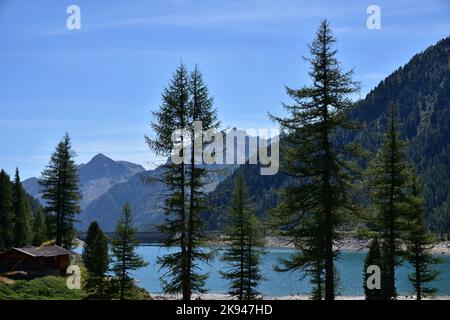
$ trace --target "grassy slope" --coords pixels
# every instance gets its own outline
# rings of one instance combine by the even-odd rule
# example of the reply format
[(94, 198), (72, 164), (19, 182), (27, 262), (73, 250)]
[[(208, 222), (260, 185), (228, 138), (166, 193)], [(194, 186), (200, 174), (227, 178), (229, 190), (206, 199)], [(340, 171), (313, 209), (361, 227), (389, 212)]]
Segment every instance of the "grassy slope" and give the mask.
[(0, 299), (17, 300), (78, 300), (83, 299), (86, 295), (83, 290), (71, 290), (66, 287), (66, 278), (51, 276), (46, 277), (40, 278), (28, 281), (24, 280), (19, 280), (13, 285), (7, 285), (0, 282)]

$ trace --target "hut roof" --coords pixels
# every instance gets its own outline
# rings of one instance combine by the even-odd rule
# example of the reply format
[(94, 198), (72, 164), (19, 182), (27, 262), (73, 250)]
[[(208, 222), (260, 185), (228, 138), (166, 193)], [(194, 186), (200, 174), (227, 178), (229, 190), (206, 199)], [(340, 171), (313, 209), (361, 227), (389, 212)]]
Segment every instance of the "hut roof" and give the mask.
[(36, 247), (30, 246), (19, 248), (13, 248), (13, 250), (16, 250), (26, 254), (33, 257), (51, 257), (56, 256), (67, 255), (71, 252), (66, 249), (56, 245), (52, 245), (54, 246), (50, 246)]

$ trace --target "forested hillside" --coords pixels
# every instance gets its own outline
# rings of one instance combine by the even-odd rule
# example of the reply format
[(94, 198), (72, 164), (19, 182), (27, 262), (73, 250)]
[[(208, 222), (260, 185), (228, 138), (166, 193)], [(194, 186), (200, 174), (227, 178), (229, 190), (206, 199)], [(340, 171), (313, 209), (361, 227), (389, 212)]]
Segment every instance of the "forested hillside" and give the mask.
[[(425, 183), (426, 213), (428, 223), (432, 230), (443, 233), (450, 231), (450, 72), (450, 36), (414, 57), (404, 66), (395, 71), (370, 92), (363, 100), (359, 101), (352, 115), (353, 118), (364, 124), (364, 128), (358, 132), (358, 136), (338, 136), (337, 139), (359, 141), (363, 147), (369, 151), (370, 158), (379, 147), (382, 136), (386, 130), (388, 112), (390, 103), (397, 103), (400, 130), (408, 142), (407, 151), (410, 158), (416, 166)], [(274, 176), (260, 176), (258, 166), (246, 166), (244, 175), (257, 207), (257, 214), (264, 218), (268, 210), (277, 204), (277, 190), (284, 184), (288, 183), (285, 176), (281, 172)], [(231, 197), (230, 187), (233, 176), (221, 183), (210, 196), (211, 213), (207, 216), (209, 227), (213, 229), (220, 228), (224, 207)]]
[(434, 231), (447, 232), (450, 228), (450, 82), (450, 36), (414, 57), (405, 66), (398, 69), (371, 91), (364, 100), (360, 101), (354, 115), (359, 120), (365, 123), (365, 128), (358, 133), (357, 140), (361, 142), (363, 146), (371, 151), (376, 151), (380, 144), (381, 132), (385, 131), (387, 122), (386, 118), (389, 106), (392, 102), (398, 105), (399, 124), (401, 131), (409, 142), (407, 147), (408, 155), (417, 167), (419, 173), (422, 177), (425, 184), (424, 193), (426, 200), (426, 214), (429, 225)]

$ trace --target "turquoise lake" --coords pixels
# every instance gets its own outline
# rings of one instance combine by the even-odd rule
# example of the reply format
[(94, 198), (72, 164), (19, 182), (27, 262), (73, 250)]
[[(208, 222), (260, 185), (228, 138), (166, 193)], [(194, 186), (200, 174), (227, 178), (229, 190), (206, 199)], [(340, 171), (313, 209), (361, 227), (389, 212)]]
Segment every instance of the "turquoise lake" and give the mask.
[[(286, 248), (267, 248), (267, 254), (262, 258), (261, 269), (262, 273), (266, 280), (262, 281), (258, 289), (265, 296), (283, 296), (301, 294), (310, 294), (311, 288), (308, 278), (300, 281), (300, 273), (281, 273), (273, 271), (273, 266), (277, 264), (278, 258), (287, 258), (294, 250)], [(352, 296), (363, 296), (362, 282), (365, 252), (344, 252), (336, 263), (340, 279), (339, 290), (339, 295)], [(157, 257), (167, 253), (169, 249), (156, 245), (142, 245), (137, 248), (137, 251), (149, 265), (134, 272), (133, 277), (138, 281), (138, 285), (153, 294), (162, 292), (159, 279), (163, 272), (156, 263)], [(223, 250), (215, 248), (216, 253), (215, 259), (208, 264), (202, 264), (201, 269), (210, 274), (207, 283), (207, 288), (210, 293), (227, 293), (227, 281), (221, 278), (219, 271), (225, 269), (226, 264), (219, 260)], [(443, 262), (435, 267), (441, 272), (438, 277), (431, 285), (438, 289), (438, 295), (450, 295), (450, 256), (438, 256)], [(410, 295), (414, 292), (408, 280), (408, 275), (413, 269), (408, 265), (403, 265), (397, 268), (397, 288), (399, 295)]]
[[(311, 289), (308, 279), (300, 281), (300, 274), (290, 273), (281, 273), (273, 271), (273, 266), (277, 264), (277, 259), (288, 257), (293, 251), (292, 249), (282, 248), (268, 248), (267, 253), (262, 260), (261, 266), (261, 270), (266, 280), (261, 282), (259, 290), (264, 296), (285, 296), (293, 294), (306, 294), (310, 293)], [(363, 269), (365, 252), (342, 252), (340, 259), (336, 262), (340, 279), (339, 294), (349, 296), (363, 296), (363, 291), (362, 287)], [(144, 245), (138, 247), (138, 253), (150, 264), (146, 267), (136, 271), (133, 275), (138, 281), (138, 285), (144, 288), (151, 293), (161, 293), (161, 289), (159, 277), (163, 272), (156, 263), (157, 257), (168, 253), (167, 248), (156, 245)], [(202, 265), (202, 270), (209, 273), (209, 278), (207, 282), (207, 287), (210, 293), (227, 293), (227, 281), (221, 278), (219, 271), (225, 268), (226, 264), (220, 260), (221, 250), (216, 248), (216, 258), (208, 264)], [(438, 295), (450, 295), (450, 256), (439, 256), (442, 260), (442, 264), (437, 265), (436, 269), (441, 271), (440, 275), (432, 284), (438, 291)], [(398, 268), (397, 273), (397, 288), (400, 295), (411, 295), (413, 291), (412, 287), (408, 280), (408, 274), (412, 271), (410, 266), (403, 265)]]

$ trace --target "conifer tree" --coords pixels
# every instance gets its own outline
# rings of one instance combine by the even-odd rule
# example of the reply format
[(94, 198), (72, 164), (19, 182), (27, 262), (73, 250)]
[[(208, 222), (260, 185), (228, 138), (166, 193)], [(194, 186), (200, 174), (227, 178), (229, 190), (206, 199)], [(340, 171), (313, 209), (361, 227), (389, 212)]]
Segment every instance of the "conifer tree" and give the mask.
[(14, 184), (14, 213), (15, 217), (14, 230), (14, 246), (19, 247), (27, 246), (31, 244), (33, 238), (32, 229), (32, 215), (28, 203), (25, 191), (23, 189), (20, 180), (19, 172), (18, 168), (16, 168)]
[(363, 286), (366, 300), (381, 300), (383, 297), (381, 289), (369, 289), (367, 286), (367, 282), (369, 275), (367, 272), (368, 267), (372, 265), (378, 266), (381, 270), (382, 266), (382, 259), (380, 245), (378, 240), (379, 239), (375, 237), (372, 241), (370, 245), (369, 250), (366, 256), (364, 265), (363, 276), (364, 274), (363, 281)]
[(202, 190), (206, 182), (208, 171), (207, 166), (196, 163), (196, 158), (201, 157), (201, 153), (204, 149), (196, 150), (196, 139), (200, 141), (202, 137), (194, 135), (194, 126), (199, 123), (204, 131), (218, 128), (217, 113), (213, 106), (213, 100), (209, 95), (209, 91), (207, 86), (204, 82), (201, 72), (196, 65), (194, 71), (190, 74), (189, 91), (189, 117), (191, 133), (190, 150), (190, 165), (186, 166), (188, 189), (189, 205), (187, 221), (187, 248), (186, 253), (187, 267), (186, 267), (188, 282), (187, 295), (189, 300), (193, 292), (205, 292), (204, 288), (207, 275), (198, 272), (200, 262), (208, 262), (211, 258), (211, 254), (203, 249), (205, 242), (204, 225), (200, 215), (206, 210), (205, 201), (205, 192)]
[(138, 244), (135, 235), (136, 230), (133, 226), (133, 215), (129, 204), (128, 203), (123, 206), (122, 215), (116, 226), (115, 232), (115, 236), (112, 241), (111, 249), (113, 258), (112, 261), (112, 267), (111, 269), (115, 276), (119, 284), (119, 296), (121, 300), (125, 299), (127, 290), (129, 290), (133, 284), (133, 280), (130, 275), (131, 270), (132, 271), (146, 266), (147, 264), (136, 252), (136, 248)]
[(203, 227), (203, 223), (200, 217), (205, 208), (205, 195), (202, 190), (208, 170), (204, 165), (199, 165), (196, 160), (199, 155), (193, 142), (197, 138), (193, 133), (194, 126), (201, 123), (202, 131), (219, 127), (216, 117), (216, 111), (213, 107), (213, 100), (209, 95), (208, 89), (197, 67), (190, 75), (182, 63), (176, 70), (170, 83), (164, 91), (159, 112), (153, 112), (154, 120), (151, 126), (156, 134), (155, 139), (146, 138), (149, 147), (159, 155), (168, 158), (174, 151), (174, 143), (171, 136), (177, 130), (189, 130), (191, 134), (190, 138), (182, 136), (178, 142), (185, 146), (190, 146), (189, 151), (186, 155), (183, 148), (179, 156), (188, 161), (176, 164), (169, 160), (164, 166), (164, 175), (162, 182), (167, 188), (164, 210), (168, 218), (159, 228), (166, 236), (165, 246), (178, 247), (179, 251), (173, 252), (159, 258), (158, 262), (166, 272), (162, 278), (163, 287), (165, 292), (173, 294), (181, 293), (184, 300), (190, 300), (192, 293), (197, 292), (201, 293), (205, 291), (204, 286), (207, 275), (198, 273), (198, 264), (209, 260), (211, 255), (200, 248), (205, 238)]
[(100, 228), (97, 222), (93, 221), (89, 226), (82, 255), (84, 265), (87, 271), (84, 280), (84, 286), (87, 292), (89, 292), (93, 297), (102, 298), (104, 293), (106, 276), (109, 269), (109, 263), (110, 261), (108, 253), (108, 240), (106, 236)]
[(408, 199), (409, 204), (408, 209), (408, 218), (406, 222), (406, 244), (407, 248), (406, 253), (406, 258), (413, 267), (413, 271), (409, 276), (409, 280), (413, 286), (416, 293), (416, 299), (420, 300), (425, 297), (434, 295), (437, 289), (428, 287), (425, 285), (437, 278), (438, 272), (431, 269), (434, 264), (440, 263), (440, 259), (434, 258), (430, 250), (433, 243), (433, 236), (429, 233), (425, 223), (424, 210), (424, 199), (421, 193), (420, 185), (416, 174), (412, 174), (412, 178), (410, 192)]
[(401, 253), (400, 243), (406, 215), (407, 201), (407, 188), (410, 172), (410, 168), (404, 152), (405, 143), (400, 137), (397, 125), (395, 111), (395, 107), (391, 106), (388, 127), (388, 131), (381, 147), (374, 160), (370, 163), (368, 172), (369, 182), (369, 187), (373, 204), (376, 214), (374, 224), (380, 234), (381, 245), (383, 261), (382, 278), (382, 286), (383, 298), (388, 300), (396, 298), (395, 273), (396, 266), (400, 263)]
[(14, 214), (13, 191), (12, 186), (9, 175), (2, 169), (0, 172), (0, 233), (2, 237), (0, 244), (1, 245), (0, 249), (7, 249), (11, 248), (14, 244)]
[(73, 225), (75, 221), (75, 217), (80, 211), (79, 203), (81, 196), (79, 189), (79, 179), (77, 171), (77, 167), (74, 160), (75, 153), (72, 149), (70, 136), (66, 133), (61, 142), (59, 142), (54, 153), (52, 154), (48, 166), (43, 170), (39, 182), (43, 190), (43, 197), (46, 201), (46, 211), (52, 214), (52, 232), (56, 238), (56, 245), (63, 246), (69, 249), (72, 245), (73, 240), (75, 236), (75, 230)]
[(343, 72), (336, 57), (335, 39), (327, 21), (323, 21), (316, 34), (316, 38), (309, 47), (311, 56), (305, 59), (312, 65), (309, 74), (313, 84), (297, 89), (287, 88), (287, 93), (294, 101), (294, 105), (283, 105), (290, 116), (285, 118), (270, 116), (279, 123), (285, 134), (285, 142), (281, 149), (282, 158), (281, 171), (292, 177), (295, 182), (282, 193), (281, 206), (273, 211), (274, 221), (279, 220), (278, 226), (286, 230), (294, 238), (295, 246), (300, 250), (289, 260), (284, 260), (281, 270), (301, 269), (308, 273), (314, 273), (313, 279), (319, 282), (322, 272), (319, 268), (324, 267), (324, 297), (328, 300), (335, 299), (335, 283), (336, 279), (334, 261), (339, 253), (333, 249), (333, 242), (338, 239), (337, 229), (341, 226), (346, 216), (354, 210), (354, 203), (350, 192), (353, 181), (358, 177), (358, 169), (352, 160), (360, 154), (358, 145), (341, 145), (335, 138), (336, 132), (358, 129), (359, 125), (348, 120), (347, 116), (354, 106), (350, 96), (358, 90), (358, 83), (352, 81), (352, 71)]
[(263, 253), (262, 247), (263, 243), (261, 236), (259, 223), (254, 213), (248, 192), (243, 177), (243, 167), (237, 175), (230, 208), (228, 225), (226, 230), (227, 244), (222, 260), (228, 263), (228, 268), (221, 273), (224, 278), (230, 281), (230, 295), (240, 300), (246, 300), (257, 299), (260, 295), (256, 288), (260, 281), (263, 279), (259, 268), (260, 258)]
[[(187, 210), (186, 205), (187, 183), (185, 163), (175, 164), (169, 159), (164, 166), (164, 172), (162, 181), (166, 188), (164, 211), (167, 217), (166, 221), (158, 227), (160, 232), (166, 236), (164, 243), (167, 247), (178, 247), (179, 250), (158, 258), (158, 262), (165, 271), (161, 279), (164, 292), (171, 294), (181, 293), (184, 300), (190, 300), (189, 287), (187, 252), (187, 229), (186, 216)], [(163, 92), (161, 105), (159, 111), (153, 113), (154, 121), (150, 124), (156, 135), (154, 139), (146, 137), (146, 141), (152, 151), (163, 157), (169, 157), (174, 150), (174, 144), (172, 140), (172, 135), (176, 130), (185, 129), (189, 123), (189, 76), (185, 65), (181, 64), (176, 70), (168, 86)], [(181, 136), (179, 143), (186, 143)], [(181, 153), (181, 157), (186, 156)]]
[(41, 245), (48, 240), (48, 234), (47, 227), (46, 218), (44, 214), (40, 208), (37, 208), (35, 212), (34, 211), (33, 228), (33, 240), (32, 242), (33, 246), (39, 246)]

